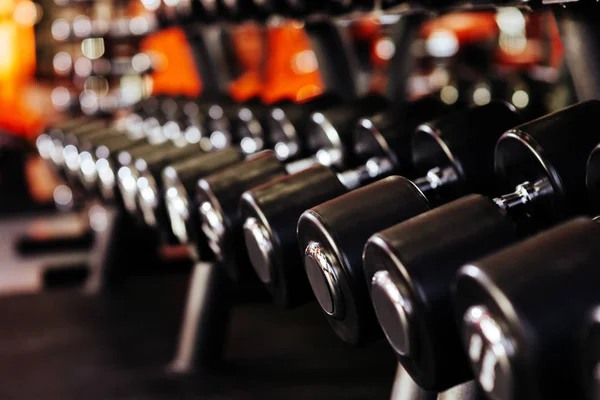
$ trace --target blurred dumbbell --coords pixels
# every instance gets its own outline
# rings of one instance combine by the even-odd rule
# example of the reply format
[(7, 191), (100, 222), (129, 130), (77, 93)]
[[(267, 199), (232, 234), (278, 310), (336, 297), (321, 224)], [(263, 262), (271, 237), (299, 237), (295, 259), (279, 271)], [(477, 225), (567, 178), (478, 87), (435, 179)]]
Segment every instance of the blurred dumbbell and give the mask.
[(266, 152), (246, 162), (200, 180), (195, 195), (200, 210), (200, 228), (216, 258), (227, 266), (230, 274), (235, 279), (252, 276), (249, 260), (244, 248), (244, 240), (242, 230), (242, 221), (238, 212), (240, 197), (245, 191), (279, 177), (301, 171), (317, 164), (339, 167), (350, 165), (354, 162), (352, 148), (352, 129), (357, 120), (361, 117), (382, 109), (387, 103), (383, 98), (369, 97), (353, 103), (334, 107), (322, 112), (312, 113), (307, 130), (308, 146), (319, 151), (313, 156), (285, 164), (278, 160), (274, 152)]
[[(271, 145), (278, 150), (278, 158), (282, 160), (292, 159), (300, 154), (302, 138), (297, 134), (295, 126), (288, 120), (287, 125), (275, 130), (272, 137), (268, 128), (272, 126), (279, 127), (273, 116), (274, 112), (281, 108), (274, 109), (270, 106), (258, 104), (254, 104), (246, 106), (231, 105), (222, 108), (227, 121), (231, 121), (232, 129), (237, 137), (239, 148), (238, 162), (244, 156), (256, 153)], [(137, 206), (147, 225), (159, 229), (163, 228), (168, 232), (172, 241), (177, 239), (172, 237), (169, 222), (167, 204), (163, 200), (167, 190), (163, 191), (163, 169), (173, 161), (183, 159), (181, 166), (186, 169), (193, 165), (203, 174), (196, 177), (197, 179), (231, 164), (232, 160), (237, 157), (227, 154), (234, 158), (226, 158), (221, 162), (215, 162), (216, 158), (211, 158), (210, 167), (203, 162), (187, 161), (188, 156), (199, 159), (203, 157), (201, 153), (191, 154), (184, 151), (180, 152), (174, 150), (167, 153), (153, 155), (150, 164), (147, 160), (135, 162), (132, 168), (138, 184), (137, 197)], [(303, 105), (295, 105), (307, 118), (307, 112), (316, 106), (326, 104), (321, 100), (316, 100)], [(319, 137), (310, 136), (319, 143), (309, 143), (308, 146), (318, 147), (323, 146), (328, 147), (330, 138), (323, 135)], [(216, 139), (214, 135), (223, 132), (213, 130), (208, 148), (201, 143), (203, 150), (212, 149)], [(169, 184), (174, 183), (176, 171), (170, 170)], [(188, 169), (188, 178), (192, 180), (193, 172)], [(214, 106), (208, 112), (214, 111)], [(231, 143), (227, 140), (226, 146)], [(282, 147), (288, 151), (283, 152)]]
[[(165, 166), (176, 160), (194, 155), (226, 148), (233, 142), (239, 128), (240, 142), (248, 138), (247, 146), (262, 146), (264, 141), (262, 125), (257, 125), (253, 112), (243, 113), (245, 107), (230, 105), (223, 106), (210, 103), (200, 103), (195, 110), (186, 112), (188, 127), (172, 129), (180, 135), (172, 135), (171, 142), (166, 135), (165, 127), (157, 123), (150, 130), (146, 129), (146, 134), (153, 138), (148, 145), (110, 152), (114, 157), (103, 158), (107, 162), (98, 160), (104, 169), (105, 181), (99, 173), (101, 191), (111, 192), (115, 185), (113, 177), (116, 177), (116, 186), (119, 192), (118, 197), (123, 201), (123, 205), (130, 214), (140, 216), (141, 220), (152, 225), (155, 220), (151, 214), (143, 215), (152, 212), (153, 204), (160, 199), (159, 188), (155, 177), (160, 177), (160, 173)], [(138, 204), (138, 197), (142, 195), (138, 190), (138, 179), (142, 177), (142, 173), (146, 175), (141, 182), (146, 194), (146, 198), (141, 198), (143, 204)], [(249, 116), (245, 121), (238, 118), (238, 112)], [(173, 141), (177, 141), (176, 147), (169, 144)], [(138, 205), (147, 208), (141, 210)], [(156, 143), (162, 145), (155, 148)]]
[[(73, 178), (78, 153), (76, 146), (83, 140), (93, 140), (103, 137), (124, 132), (135, 137), (143, 134), (142, 128), (145, 120), (159, 111), (160, 102), (166, 99), (162, 97), (158, 98), (153, 97), (137, 103), (130, 112), (114, 121), (105, 118), (99, 119), (93, 119), (86, 117), (67, 122), (51, 128), (37, 139), (38, 150), (43, 158), (49, 160), (64, 179), (68, 179), (68, 170), (71, 170), (71, 181)], [(66, 166), (67, 160), (72, 165)]]
[(467, 262), (507, 246), (532, 230), (540, 228), (586, 209), (585, 179), (586, 157), (600, 140), (600, 134), (586, 128), (600, 111), (600, 101), (590, 101), (575, 105), (509, 130), (498, 141), (495, 152), (495, 168), (498, 180), (508, 187), (517, 187), (513, 193), (495, 198), (473, 195), (459, 199), (380, 232), (369, 239), (363, 253), (363, 265), (378, 320), (401, 363), (421, 387), (428, 390), (442, 391), (472, 378), (466, 355), (461, 348), (450, 300), (450, 286), (458, 269)]
[[(202, 245), (206, 242), (199, 239), (198, 228), (198, 206), (193, 195), (198, 180), (225, 167), (242, 161), (246, 155), (241, 149), (235, 147), (217, 153), (222, 157), (200, 155), (176, 162), (164, 169), (162, 175), (164, 199), (172, 231), (181, 243), (189, 246), (193, 254), (210, 250), (205, 246), (196, 249), (194, 245)], [(321, 130), (312, 130), (305, 132), (311, 114), (315, 108), (331, 107), (333, 99), (319, 99), (303, 104), (282, 104), (271, 109), (266, 117), (269, 135), (268, 145), (273, 149), (278, 160), (283, 161), (293, 160), (299, 157), (313, 154), (321, 148), (334, 148), (340, 144), (334, 137), (329, 137)]]
[(108, 128), (109, 122), (105, 120), (94, 120), (82, 125), (71, 127), (67, 124), (67, 128), (55, 128), (50, 130), (46, 133), (41, 135), (37, 138), (36, 144), (38, 151), (42, 158), (48, 161), (55, 171), (66, 180), (67, 178), (65, 167), (64, 149), (71, 141), (76, 140), (80, 136), (90, 135), (100, 130)]
[[(114, 193), (114, 173), (110, 170), (108, 161), (114, 153), (145, 144), (158, 144), (170, 141), (175, 142), (185, 140), (189, 142), (197, 141), (204, 130), (204, 118), (196, 104), (188, 99), (180, 99), (169, 102), (167, 98), (162, 104), (162, 125), (156, 117), (149, 117), (144, 120), (140, 118), (137, 124), (126, 124), (130, 127), (123, 132), (119, 129), (86, 136), (77, 143), (69, 148), (65, 148), (65, 157), (67, 165), (72, 174), (78, 176), (81, 183), (88, 191), (95, 192), (99, 189), (105, 200), (111, 200)], [(106, 185), (99, 185), (99, 183), (106, 183), (110, 181), (111, 188), (107, 189)], [(197, 135), (193, 135), (192, 128), (197, 131)], [(70, 149), (69, 159), (66, 151)]]
[[(193, 153), (176, 153), (177, 157), (171, 157), (165, 154), (154, 156), (152, 162), (144, 161), (146, 165), (140, 161), (136, 161), (134, 174), (138, 176), (137, 206), (140, 210), (147, 225), (159, 229), (163, 229), (167, 231), (172, 240), (177, 240), (170, 234), (174, 232), (169, 225), (168, 204), (169, 198), (164, 198), (170, 186), (177, 185), (177, 168), (172, 168), (167, 170), (169, 176), (163, 175), (163, 170), (174, 161), (182, 160), (177, 167), (184, 169), (187, 175), (188, 187), (191, 182), (223, 168), (237, 162), (242, 161), (243, 157), (261, 151), (268, 145), (278, 146), (282, 145), (292, 150), (300, 148), (300, 137), (296, 134), (295, 129), (278, 131), (276, 137), (270, 137), (267, 120), (272, 115), (270, 106), (261, 105), (257, 106), (231, 106), (225, 109), (225, 114), (231, 115), (233, 129), (238, 139), (239, 147), (235, 155), (230, 151), (225, 153), (223, 160), (217, 161), (217, 157), (212, 157), (207, 161), (202, 161), (204, 154), (199, 152)], [(287, 157), (294, 157), (298, 152), (289, 151)], [(198, 175), (194, 177), (194, 170), (198, 171)], [(187, 196), (187, 190), (182, 193)], [(173, 197), (176, 194), (171, 191)]]
[(266, 124), (269, 132), (271, 148), (275, 151), (276, 156), (283, 161), (311, 155), (319, 145), (319, 139), (311, 137), (305, 134), (310, 123), (311, 116), (314, 112), (325, 111), (340, 104), (340, 100), (335, 96), (325, 94), (315, 99), (302, 103), (282, 102), (270, 108), (266, 116)]
[(313, 291), (329, 322), (339, 337), (349, 343), (356, 345), (377, 337), (379, 331), (372, 308), (362, 266), (362, 250), (370, 235), (429, 210), (431, 205), (437, 205), (471, 192), (492, 192), (494, 188), (493, 160), (495, 143), (506, 130), (523, 122), (514, 107), (504, 102), (493, 102), (484, 106), (474, 107), (446, 115), (436, 120), (420, 125), (411, 137), (412, 161), (415, 167), (416, 176), (423, 176), (412, 181), (397, 176), (388, 178), (318, 205), (303, 213), (298, 222), (298, 243), (304, 255), (304, 266)]
[(301, 304), (309, 299), (310, 291), (298, 249), (296, 231), (298, 219), (304, 210), (341, 195), (358, 186), (386, 176), (393, 172), (406, 172), (410, 169), (407, 151), (412, 131), (420, 123), (444, 113), (448, 110), (437, 97), (431, 96), (420, 99), (394, 110), (362, 119), (353, 132), (353, 151), (361, 161), (361, 165), (341, 173), (326, 166), (316, 166), (308, 169), (259, 186), (243, 194), (240, 205), (246, 246), (251, 263), (259, 277), (272, 294), (276, 303), (286, 307)]
[(139, 143), (146, 138), (142, 136), (136, 136), (128, 131), (123, 131), (113, 127), (97, 130), (87, 135), (82, 135), (75, 139), (67, 141), (63, 148), (64, 170), (72, 186), (76, 186), (91, 191), (95, 186), (96, 171), (92, 153), (95, 147), (103, 143), (125, 138), (130, 142)]

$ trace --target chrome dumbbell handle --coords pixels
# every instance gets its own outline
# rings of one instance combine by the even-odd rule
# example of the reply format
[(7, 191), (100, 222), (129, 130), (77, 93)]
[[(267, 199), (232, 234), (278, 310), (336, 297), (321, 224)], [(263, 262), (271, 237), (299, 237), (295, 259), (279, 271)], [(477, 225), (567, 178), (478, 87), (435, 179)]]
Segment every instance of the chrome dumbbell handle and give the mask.
[(427, 172), (425, 176), (413, 180), (416, 186), (425, 194), (440, 187), (459, 181), (459, 175), (454, 167), (449, 166), (447, 167), (439, 167), (433, 168)]
[(396, 165), (388, 158), (384, 157), (372, 157), (364, 164), (357, 168), (342, 172), (338, 174), (338, 178), (347, 189), (351, 190), (356, 189), (364, 185), (368, 181), (392, 172)]
[(513, 213), (524, 207), (528, 206), (539, 198), (544, 197), (551, 196), (555, 193), (553, 187), (548, 179), (544, 178), (533, 183), (525, 182), (517, 186), (514, 192), (504, 195), (494, 199), (495, 202), (499, 207), (507, 212)]

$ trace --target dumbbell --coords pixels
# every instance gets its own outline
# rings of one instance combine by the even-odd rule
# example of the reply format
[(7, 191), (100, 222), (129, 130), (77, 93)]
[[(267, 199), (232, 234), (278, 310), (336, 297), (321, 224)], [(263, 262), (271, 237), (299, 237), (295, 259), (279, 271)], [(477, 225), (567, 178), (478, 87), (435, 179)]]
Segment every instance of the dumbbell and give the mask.
[(450, 288), (457, 271), (464, 264), (515, 242), (529, 233), (587, 209), (585, 182), (586, 157), (600, 140), (600, 134), (587, 128), (600, 110), (600, 101), (589, 101), (572, 106), (516, 127), (503, 134), (496, 145), (494, 161), (497, 178), (504, 188), (517, 187), (513, 193), (493, 198), (476, 194), (463, 197), (375, 234), (366, 244), (363, 255), (363, 265), (377, 319), (399, 360), (420, 387), (428, 390), (442, 391), (473, 378), (466, 355), (462, 350), (451, 307)]
[[(118, 120), (113, 122), (110, 127), (103, 130), (91, 131), (87, 134), (70, 138), (66, 134), (63, 144), (64, 148), (63, 152), (67, 171), (75, 181), (80, 181), (84, 188), (91, 190), (96, 187), (97, 172), (95, 166), (94, 150), (98, 146), (108, 141), (121, 143), (128, 139), (135, 144), (141, 143), (143, 138), (151, 142), (160, 142), (167, 139), (174, 140), (183, 135), (182, 127), (196, 123), (197, 116), (187, 107), (187, 103), (192, 104), (189, 100), (164, 97), (159, 100), (149, 102), (143, 101), (141, 106), (136, 107), (137, 110), (126, 116), (123, 123)], [(153, 110), (158, 111), (153, 115), (148, 115)]]
[[(232, 121), (233, 128), (239, 138), (239, 147), (240, 151), (238, 161), (241, 161), (241, 157), (256, 153), (264, 148), (268, 144), (272, 144), (278, 151), (278, 159), (285, 160), (297, 156), (301, 147), (301, 139), (291, 121), (278, 119), (278, 108), (271, 110), (271, 106), (257, 105), (250, 106), (230, 106), (225, 108), (224, 112)], [(163, 200), (163, 196), (168, 190), (161, 192), (163, 184), (163, 177), (160, 172), (175, 158), (163, 154), (154, 156), (152, 164), (135, 161), (141, 166), (133, 173), (138, 175), (137, 182), (143, 186), (136, 193), (138, 206), (146, 223), (153, 227), (168, 227), (167, 205)], [(194, 167), (204, 174), (211, 173), (230, 164), (235, 157), (228, 153), (231, 158), (225, 157), (222, 162), (215, 162), (216, 158), (212, 157), (208, 164), (198, 160), (202, 159), (202, 154), (195, 154), (196, 161), (188, 160), (183, 160), (181, 167), (187, 169), (188, 179), (192, 179)], [(302, 105), (294, 105), (305, 115), (311, 109), (332, 104), (328, 99), (318, 99)], [(315, 140), (317, 144), (310, 143), (309, 146), (324, 145), (324, 141), (329, 143), (329, 138), (324, 135), (319, 136), (313, 135), (310, 139)], [(169, 184), (173, 184), (178, 178), (173, 174), (176, 170), (170, 169)], [(281, 123), (287, 124), (274, 131), (272, 137), (268, 131), (268, 126), (279, 127)], [(174, 152), (178, 158), (187, 158), (184, 154)], [(213, 131), (211, 136), (214, 143), (214, 134), (221, 131)], [(282, 147), (287, 150), (284, 155)], [(212, 117), (211, 120), (218, 121)]]
[(590, 310), (600, 303), (600, 295), (597, 290), (600, 285), (600, 273), (596, 261), (600, 251), (597, 245), (600, 238), (600, 225), (591, 219), (580, 217), (483, 258), (467, 264), (458, 271), (453, 296), (457, 321), (468, 358), (481, 388), (493, 400), (512, 399), (584, 398), (582, 365), (580, 355), (583, 324)]
[[(220, 152), (223, 157), (198, 155), (175, 163), (164, 169), (162, 175), (164, 199), (172, 231), (181, 243), (187, 245), (194, 256), (203, 251), (209, 251), (208, 247), (194, 248), (196, 244), (203, 245), (204, 241), (199, 240), (197, 228), (198, 214), (198, 205), (194, 202), (193, 194), (198, 180), (218, 170), (242, 161), (245, 155), (240, 149), (231, 148)], [(310, 115), (315, 109), (322, 108), (326, 109), (332, 107), (336, 100), (331, 98), (322, 98), (317, 100), (301, 104), (282, 104), (275, 107), (266, 115), (269, 135), (269, 144), (272, 148), (278, 160), (283, 161), (293, 160), (299, 157), (316, 153), (321, 148), (337, 148), (341, 143), (333, 137), (328, 136), (323, 130), (312, 130), (306, 132)]]
[[(230, 145), (233, 140), (233, 132), (231, 116), (226, 114), (223, 106), (212, 103), (197, 104), (196, 120), (186, 128), (183, 134), (187, 141), (192, 142), (197, 141), (204, 151), (213, 151), (223, 149)], [(130, 154), (129, 149), (122, 149), (118, 147), (113, 151), (101, 151), (101, 154), (97, 154), (97, 168), (101, 168), (103, 172), (98, 174), (102, 193), (115, 193), (115, 180), (119, 189), (118, 193), (120, 198), (126, 192), (127, 204), (126, 208), (131, 209), (131, 212), (135, 212), (135, 186), (125, 185), (132, 190), (124, 191), (124, 187), (120, 187), (117, 175), (120, 168), (124, 167), (122, 174), (124, 179), (128, 182), (135, 182), (130, 170), (130, 165), (136, 157), (151, 151), (151, 147), (147, 146), (143, 149), (136, 150), (136, 154)], [(151, 143), (165, 143), (165, 138), (159, 124), (153, 124), (152, 130), (147, 126), (145, 131)]]
[(436, 120), (419, 125), (411, 137), (412, 160), (417, 178), (413, 181), (397, 176), (388, 178), (310, 208), (301, 215), (298, 224), (298, 244), (303, 255), (305, 271), (313, 291), (330, 324), (341, 339), (353, 345), (359, 345), (376, 338), (380, 332), (372, 308), (362, 266), (362, 250), (369, 237), (379, 231), (427, 211), (433, 206), (455, 199), (461, 195), (473, 192), (492, 192), (495, 188), (493, 176), (493, 160), (495, 143), (504, 132), (523, 121), (512, 105), (499, 101), (478, 107), (473, 107), (443, 116)]
[(83, 185), (90, 190), (100, 189), (100, 192), (106, 200), (113, 200), (114, 193), (115, 176), (110, 162), (112, 154), (117, 154), (122, 151), (148, 143), (157, 145), (169, 141), (176, 142), (199, 143), (205, 135), (205, 119), (196, 103), (190, 100), (185, 100), (180, 103), (176, 112), (171, 113), (171, 117), (167, 118), (162, 126), (157, 120), (155, 125), (151, 128), (126, 130), (126, 134), (113, 137), (106, 135), (86, 139), (81, 146), (77, 146), (77, 158), (79, 166), (78, 172)]
[(39, 153), (43, 159), (49, 161), (51, 166), (65, 179), (67, 179), (65, 169), (64, 148), (69, 141), (76, 140), (77, 137), (87, 135), (108, 128), (109, 122), (105, 120), (95, 120), (78, 126), (63, 128), (55, 128), (50, 130), (46, 133), (39, 136), (36, 141), (36, 145)]
[(292, 174), (249, 190), (242, 195), (240, 205), (246, 246), (251, 264), (260, 279), (268, 288), (277, 304), (287, 307), (302, 304), (310, 298), (310, 291), (297, 245), (296, 230), (298, 219), (304, 210), (341, 195), (360, 185), (399, 171), (407, 172), (410, 168), (408, 151), (410, 136), (415, 127), (422, 122), (446, 113), (448, 108), (435, 96), (428, 96), (389, 111), (361, 119), (353, 133), (353, 152), (362, 161), (359, 166), (341, 173), (326, 166), (315, 166), (296, 174)]
[[(168, 207), (167, 202), (173, 198), (164, 198), (169, 189), (163, 186), (165, 182), (169, 185), (177, 184), (177, 168), (182, 168), (187, 175), (188, 185), (194, 180), (233, 164), (234, 160), (239, 163), (246, 156), (261, 151), (270, 141), (275, 146), (281, 144), (291, 148), (300, 148), (300, 139), (294, 132), (278, 131), (276, 137), (271, 137), (267, 128), (267, 119), (270, 114), (270, 106), (258, 106), (250, 107), (244, 106), (236, 108), (233, 125), (239, 138), (239, 147), (235, 155), (230, 151), (225, 153), (223, 160), (218, 161), (215, 156), (203, 161), (204, 154), (200, 153), (191, 154), (191, 158), (186, 156), (174, 158), (163, 155), (154, 157), (154, 163), (146, 162), (148, 166), (144, 168), (138, 168), (138, 184), (143, 186), (137, 193), (137, 204), (143, 215), (146, 224), (152, 227), (166, 229), (171, 239), (176, 240), (171, 235), (173, 231), (169, 225)], [(176, 168), (167, 169), (168, 177), (166, 182), (163, 170), (175, 160), (182, 160)], [(195, 169), (200, 175), (193, 178)], [(187, 190), (181, 194), (186, 195)]]
[[(353, 161), (351, 137), (353, 126), (359, 118), (384, 108), (387, 103), (382, 97), (369, 97), (353, 103), (334, 107), (322, 112), (316, 112), (311, 115), (307, 132), (315, 131), (319, 134), (307, 134), (308, 139), (314, 138), (315, 142), (308, 144), (313, 148), (326, 147), (321, 149), (313, 156), (286, 164), (279, 161), (273, 152), (266, 152), (243, 163), (226, 169), (219, 173), (211, 175), (199, 181), (195, 193), (196, 200), (199, 205), (200, 229), (216, 259), (227, 267), (231, 277), (235, 280), (251, 277), (248, 256), (244, 250), (244, 240), (242, 230), (243, 223), (238, 212), (239, 201), (242, 194), (249, 189), (277, 178), (303, 170), (313, 165), (320, 164), (335, 166), (352, 165)], [(325, 139), (325, 143), (320, 142)]]
[[(457, 322), (475, 375), (481, 387), (494, 399), (537, 399), (553, 397), (583, 398), (585, 389), (593, 397), (597, 359), (594, 346), (597, 314), (589, 311), (600, 304), (600, 296), (596, 294), (600, 279), (596, 264), (598, 250), (596, 245), (600, 239), (600, 227), (597, 220), (579, 217), (480, 260), (470, 262), (458, 271), (454, 293)], [(600, 147), (596, 146), (588, 159), (586, 181), (592, 203), (597, 206), (600, 165)], [(514, 276), (518, 276), (518, 284), (514, 284)], [(583, 325), (587, 333), (581, 334)]]
[(278, 158), (283, 161), (307, 156), (315, 152), (314, 145), (319, 143), (319, 139), (311, 139), (306, 137), (305, 133), (311, 117), (314, 112), (324, 111), (337, 106), (341, 103), (340, 99), (334, 95), (325, 94), (303, 103), (281, 102), (273, 106), (268, 112), (266, 116), (266, 124), (271, 140), (271, 146)]
[[(165, 97), (145, 99), (134, 106), (133, 110), (124, 117), (117, 118), (115, 122), (105, 119), (91, 119), (86, 117), (65, 123), (51, 129), (45, 134), (38, 136), (37, 143), (38, 149), (42, 157), (52, 161), (52, 165), (57, 169), (63, 178), (67, 179), (67, 168), (71, 170), (71, 179), (75, 175), (77, 156), (76, 145), (83, 139), (99, 138), (113, 134), (118, 134), (124, 131), (134, 136), (142, 135), (143, 120), (160, 107), (160, 101), (165, 101)], [(65, 165), (68, 160), (71, 166)]]
[[(119, 195), (125, 208), (130, 214), (139, 216), (148, 224), (153, 225), (155, 220), (152, 213), (153, 204), (159, 200), (159, 188), (155, 177), (159, 177), (160, 171), (167, 165), (175, 160), (211, 151), (219, 150), (227, 147), (232, 143), (234, 134), (240, 134), (239, 143), (244, 142), (247, 148), (260, 148), (264, 145), (263, 128), (255, 119), (254, 112), (242, 106), (227, 105), (223, 106), (209, 103), (199, 104), (195, 115), (196, 120), (184, 130), (183, 136), (176, 139), (178, 146), (172, 147), (165, 141), (164, 130), (158, 124), (155, 136), (161, 139), (152, 142), (152, 144), (160, 143), (162, 147), (154, 148), (151, 144), (117, 152), (114, 158), (110, 157), (100, 163), (105, 170), (106, 182), (100, 177), (100, 183), (102, 190), (108, 192), (113, 190), (115, 176)], [(138, 179), (143, 176), (142, 185), (147, 197), (141, 199), (139, 206), (146, 208), (138, 208), (138, 199), (142, 195), (138, 191)], [(243, 118), (238, 118), (237, 112), (241, 112)], [(205, 129), (201, 128), (204, 122)]]
[(95, 147), (101, 143), (118, 139), (126, 138), (130, 141), (135, 142), (142, 140), (144, 137), (135, 136), (133, 133), (113, 127), (93, 131), (86, 135), (82, 135), (73, 140), (63, 141), (63, 148), (64, 170), (71, 184), (87, 190), (92, 190), (95, 183), (95, 166), (92, 157), (92, 152)]

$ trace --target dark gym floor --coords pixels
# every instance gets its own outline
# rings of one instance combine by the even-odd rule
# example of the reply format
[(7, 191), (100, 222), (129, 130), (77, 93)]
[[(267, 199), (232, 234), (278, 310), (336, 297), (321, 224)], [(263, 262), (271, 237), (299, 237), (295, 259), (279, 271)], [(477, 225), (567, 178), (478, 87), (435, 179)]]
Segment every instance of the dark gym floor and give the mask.
[(303, 399), (389, 399), (395, 366), (391, 351), (383, 341), (361, 349), (351, 348), (337, 339), (316, 307), (311, 305), (290, 311), (279, 310), (266, 302), (235, 306), (223, 367), (214, 371), (182, 376), (173, 375), (165, 368), (173, 356), (187, 287), (187, 275), (178, 274), (169, 276), (137, 277), (110, 294), (87, 295), (78, 290), (58, 290), (0, 299), (0, 399), (45, 399), (127, 400), (140, 399)]

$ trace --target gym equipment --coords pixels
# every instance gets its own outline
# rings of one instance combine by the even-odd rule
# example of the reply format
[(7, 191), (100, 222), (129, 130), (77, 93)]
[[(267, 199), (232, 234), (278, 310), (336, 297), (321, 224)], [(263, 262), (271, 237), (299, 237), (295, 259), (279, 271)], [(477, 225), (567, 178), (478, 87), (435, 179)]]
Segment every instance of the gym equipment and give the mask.
[(498, 180), (506, 187), (516, 187), (515, 192), (494, 198), (477, 195), (464, 197), (380, 232), (369, 239), (363, 254), (364, 267), (373, 303), (379, 322), (402, 364), (419, 385), (425, 389), (442, 391), (472, 378), (466, 355), (462, 351), (451, 306), (450, 287), (457, 270), (466, 263), (513, 243), (528, 233), (542, 228), (588, 209), (586, 202), (585, 175), (587, 156), (600, 140), (600, 135), (585, 128), (600, 108), (600, 101), (586, 101), (524, 124), (508, 131), (498, 141), (495, 152), (495, 168)]
[(443, 116), (433, 121), (419, 125), (411, 136), (411, 150), (415, 176), (422, 176), (412, 181), (399, 177), (391, 177), (341, 196), (311, 208), (303, 213), (298, 222), (298, 243), (304, 258), (304, 266), (313, 291), (330, 324), (340, 338), (349, 343), (358, 345), (379, 336), (380, 331), (375, 319), (364, 278), (362, 263), (362, 250), (369, 237), (379, 231), (427, 211), (432, 207), (457, 198), (462, 194), (473, 192), (491, 193), (496, 189), (493, 168), (494, 145), (503, 132), (521, 123), (521, 118), (512, 105), (504, 102), (492, 102), (487, 105), (470, 108)]
[[(448, 108), (436, 96), (429, 96), (407, 104), (401, 108), (388, 111), (360, 120), (353, 134), (354, 152), (362, 162), (358, 167), (340, 172), (325, 166), (316, 166), (251, 189), (242, 195), (240, 206), (244, 228), (245, 241), (251, 263), (259, 277), (272, 294), (276, 303), (285, 306), (300, 305), (311, 298), (310, 291), (298, 249), (296, 232), (298, 218), (306, 209), (341, 195), (364, 184), (384, 177), (393, 172), (407, 172), (411, 170), (408, 160), (408, 150), (411, 133), (418, 124), (447, 112)], [(360, 129), (364, 124), (370, 128)]]

